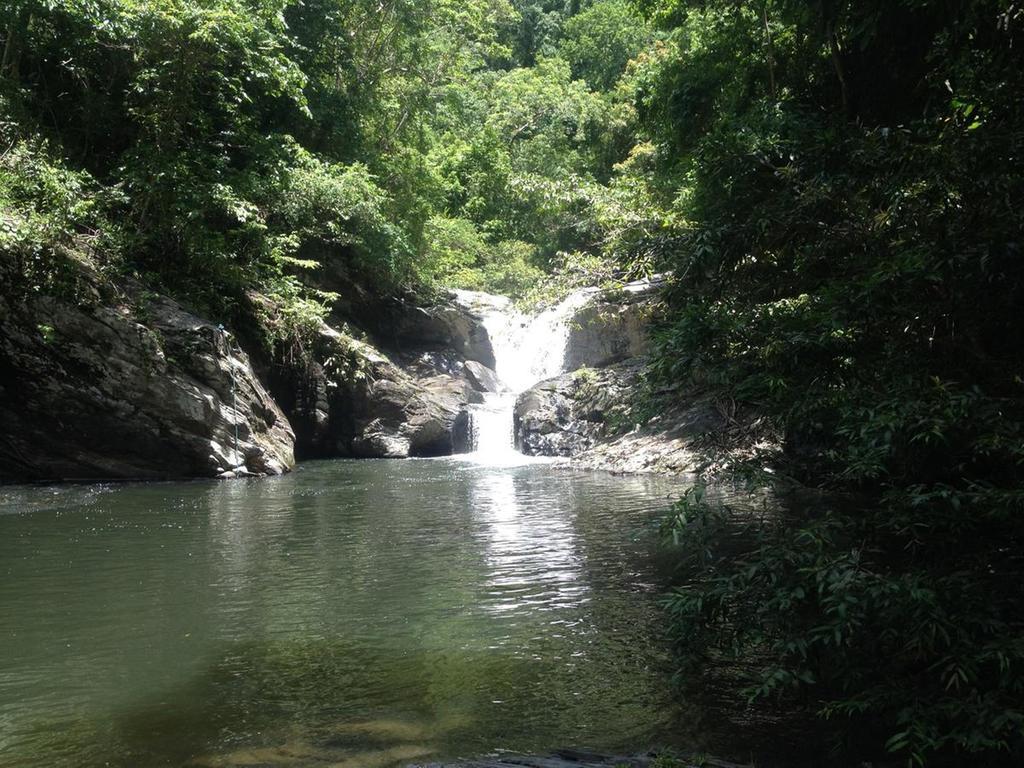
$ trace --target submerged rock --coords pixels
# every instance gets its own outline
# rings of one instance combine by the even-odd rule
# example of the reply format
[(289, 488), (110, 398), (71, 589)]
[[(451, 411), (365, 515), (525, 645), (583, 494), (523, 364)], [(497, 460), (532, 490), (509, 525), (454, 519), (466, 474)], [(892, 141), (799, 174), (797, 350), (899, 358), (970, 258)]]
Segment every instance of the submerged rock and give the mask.
[(106, 478), (216, 477), (226, 473), (280, 474), (294, 466), (293, 433), (287, 420), (256, 376), (247, 356), (222, 329), (188, 312), (169, 298), (145, 296), (133, 285), (108, 285), (83, 266), (76, 300), (31, 293), (0, 292), (0, 423), (0, 481)]

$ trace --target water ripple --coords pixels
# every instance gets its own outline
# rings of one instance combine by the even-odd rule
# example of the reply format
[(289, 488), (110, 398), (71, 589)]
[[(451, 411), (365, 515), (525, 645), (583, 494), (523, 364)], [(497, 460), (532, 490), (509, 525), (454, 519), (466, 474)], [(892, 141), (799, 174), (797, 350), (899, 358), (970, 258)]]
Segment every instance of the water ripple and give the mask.
[(652, 521), (680, 486), (664, 480), (575, 473), (549, 464), (491, 467), (450, 460), (311, 463), (290, 476), (258, 482), (138, 484), (17, 488), (0, 490), (0, 766), (127, 766), (396, 764), (420, 755), (457, 756), (498, 748), (541, 749), (575, 742), (610, 748), (678, 737), (683, 720), (663, 672), (666, 656), (654, 597), (662, 580), (651, 564)]

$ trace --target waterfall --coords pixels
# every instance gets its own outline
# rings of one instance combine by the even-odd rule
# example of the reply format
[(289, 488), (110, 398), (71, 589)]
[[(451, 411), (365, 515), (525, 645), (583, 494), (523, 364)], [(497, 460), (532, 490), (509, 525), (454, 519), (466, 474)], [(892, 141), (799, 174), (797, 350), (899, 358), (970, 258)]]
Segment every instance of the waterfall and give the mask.
[(507, 297), (471, 291), (455, 291), (457, 302), (480, 316), (482, 324), (488, 333), (495, 358), (495, 372), (505, 391), (498, 393), (484, 393), (484, 402), (471, 408), (471, 427), (474, 456), (485, 461), (522, 460), (522, 455), (515, 451), (513, 443), (513, 413), (517, 396), (538, 382), (564, 372), (570, 320), (593, 296), (597, 289), (582, 289), (571, 294), (561, 302), (535, 315), (528, 315), (519, 311)]

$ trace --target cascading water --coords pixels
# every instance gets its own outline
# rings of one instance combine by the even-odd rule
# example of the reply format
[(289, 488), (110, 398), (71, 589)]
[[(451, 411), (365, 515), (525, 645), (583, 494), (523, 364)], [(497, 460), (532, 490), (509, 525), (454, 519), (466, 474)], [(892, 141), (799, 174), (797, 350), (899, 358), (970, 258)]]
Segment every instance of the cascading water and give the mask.
[(533, 316), (518, 311), (507, 297), (469, 291), (455, 291), (457, 301), (463, 306), (479, 314), (488, 333), (495, 358), (495, 373), (506, 391), (484, 394), (484, 402), (471, 408), (472, 453), (478, 459), (490, 462), (522, 458), (513, 445), (513, 413), (517, 396), (536, 383), (564, 372), (570, 320), (596, 293), (596, 289), (583, 289), (573, 293), (561, 302)]

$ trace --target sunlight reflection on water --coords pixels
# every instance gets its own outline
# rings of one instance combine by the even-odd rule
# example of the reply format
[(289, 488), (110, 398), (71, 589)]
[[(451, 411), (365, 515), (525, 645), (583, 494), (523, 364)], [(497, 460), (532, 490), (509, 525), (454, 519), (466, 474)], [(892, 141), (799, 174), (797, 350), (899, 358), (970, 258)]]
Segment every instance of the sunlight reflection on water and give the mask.
[(661, 580), (652, 563), (653, 521), (682, 486), (678, 481), (573, 472), (544, 461), (497, 467), (452, 460), (310, 462), (291, 476), (257, 481), (0, 488), (0, 766), (26, 768), (63, 766), (392, 765), (420, 757), (466, 756), (496, 749), (540, 750), (574, 743), (612, 749), (687, 738), (685, 719), (668, 682), (667, 654), (655, 601)]

